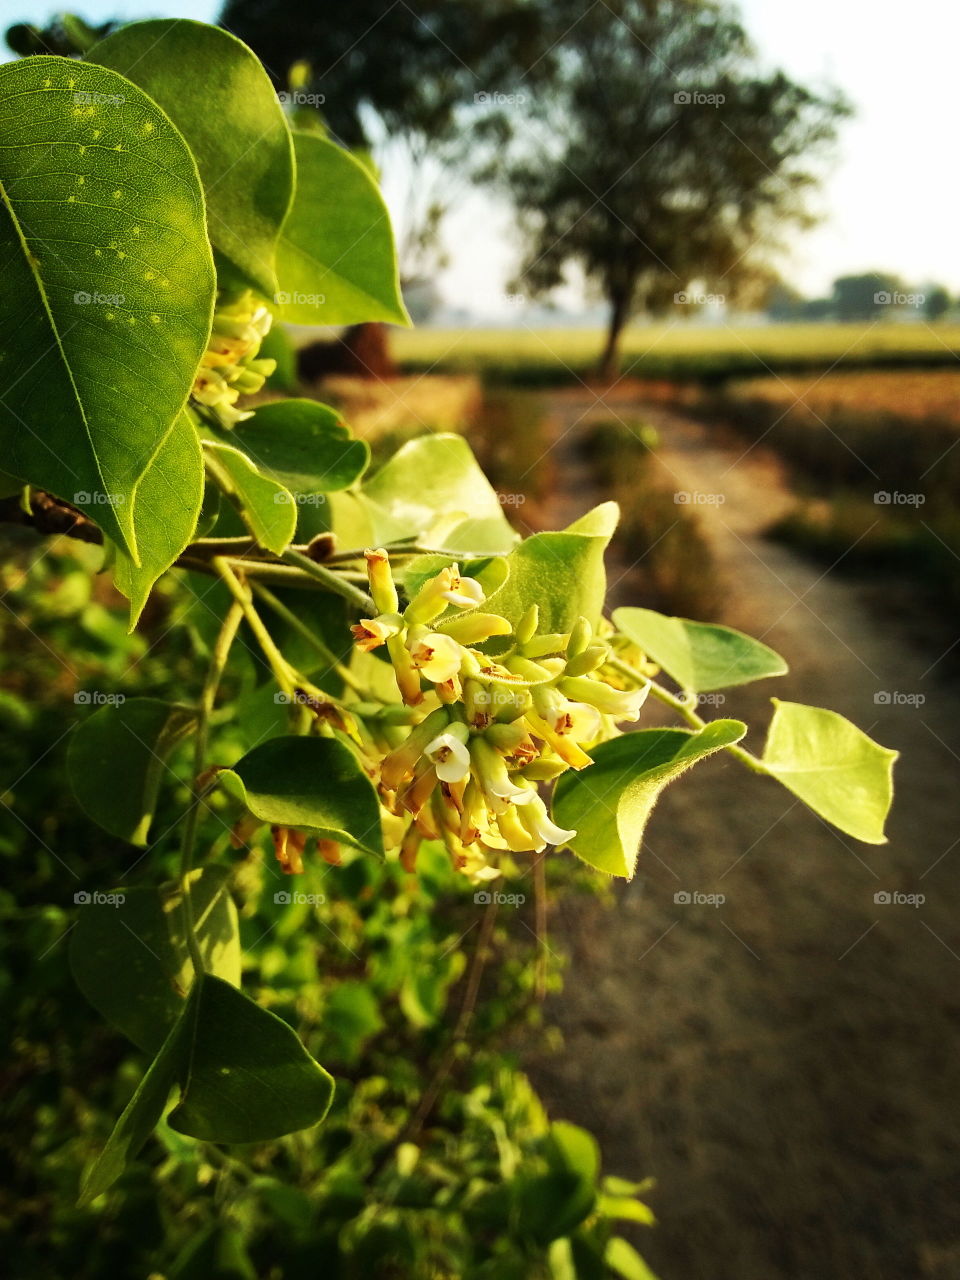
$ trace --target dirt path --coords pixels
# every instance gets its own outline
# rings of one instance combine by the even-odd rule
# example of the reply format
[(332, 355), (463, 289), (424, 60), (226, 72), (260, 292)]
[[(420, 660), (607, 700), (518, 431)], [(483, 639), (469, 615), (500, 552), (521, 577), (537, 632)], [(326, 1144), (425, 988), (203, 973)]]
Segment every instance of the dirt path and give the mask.
[[(771, 695), (833, 707), (902, 753), (889, 845), (868, 847), (834, 832), (772, 782), (747, 776), (733, 761), (710, 762), (666, 793), (651, 823), (636, 881), (618, 890), (615, 908), (573, 900), (554, 911), (551, 932), (571, 957), (565, 994), (549, 1011), (564, 1032), (566, 1050), (527, 1062), (553, 1113), (584, 1123), (598, 1135), (608, 1171), (657, 1178), (658, 1229), (634, 1237), (661, 1280), (903, 1280), (960, 1277), (960, 927), (955, 886), (960, 855), (960, 691), (938, 682), (944, 664), (871, 612), (856, 587), (764, 540), (761, 531), (790, 501), (775, 461), (721, 442), (697, 424), (660, 410), (614, 403), (616, 413), (655, 422), (662, 434), (665, 483), (680, 493), (723, 496), (695, 501), (724, 581), (725, 621), (762, 637), (790, 661), (791, 675), (731, 696), (722, 710), (757, 724), (749, 744), (759, 751)], [(592, 495), (576, 471), (556, 501), (557, 522), (584, 509)], [(550, 401), (560, 441), (592, 399), (565, 394)], [(726, 895), (720, 907), (678, 906), (673, 896), (683, 890)], [(884, 905), (874, 895), (898, 892), (926, 895), (922, 906)], [(881, 692), (925, 696), (924, 704), (874, 701)]]

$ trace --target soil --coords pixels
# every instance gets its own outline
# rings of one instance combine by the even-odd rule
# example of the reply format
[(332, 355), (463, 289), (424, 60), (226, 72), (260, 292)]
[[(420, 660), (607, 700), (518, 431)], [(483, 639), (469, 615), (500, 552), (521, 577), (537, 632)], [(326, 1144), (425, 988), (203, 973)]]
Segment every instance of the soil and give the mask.
[[(712, 714), (740, 715), (754, 726), (746, 745), (760, 751), (771, 695), (837, 709), (901, 755), (888, 845), (866, 846), (833, 830), (774, 782), (748, 775), (732, 760), (709, 761), (667, 791), (651, 821), (635, 881), (617, 887), (615, 906), (574, 896), (551, 908), (551, 941), (569, 956), (565, 991), (547, 1010), (564, 1035), (564, 1051), (527, 1055), (526, 1066), (552, 1113), (583, 1124), (598, 1136), (607, 1172), (656, 1179), (657, 1228), (629, 1233), (661, 1280), (953, 1280), (960, 1275), (960, 930), (956, 886), (960, 849), (960, 690), (946, 678), (943, 656), (904, 622), (877, 612), (875, 593), (764, 539), (763, 532), (792, 502), (788, 478), (771, 454), (738, 444), (668, 409), (635, 401), (628, 390), (591, 411), (592, 392), (563, 392), (550, 398), (551, 424), (564, 487), (554, 495), (554, 528), (599, 500), (572, 444), (591, 416), (651, 421), (661, 433), (664, 484), (697, 497), (684, 505), (702, 522), (723, 586), (723, 621), (761, 637), (789, 660), (790, 675), (731, 693)], [(629, 603), (629, 562), (610, 566), (614, 603)], [(723, 894), (722, 905), (683, 905), (676, 893)], [(923, 895), (920, 905), (884, 901), (876, 895)]]

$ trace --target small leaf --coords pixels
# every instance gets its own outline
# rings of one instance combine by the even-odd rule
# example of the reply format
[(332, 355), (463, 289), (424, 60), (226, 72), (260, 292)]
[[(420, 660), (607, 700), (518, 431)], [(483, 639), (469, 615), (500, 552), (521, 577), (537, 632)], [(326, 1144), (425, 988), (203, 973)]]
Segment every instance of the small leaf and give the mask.
[(649, 816), (664, 787), (701, 759), (739, 741), (746, 733), (746, 725), (734, 720), (714, 720), (697, 732), (680, 729), (655, 729), (634, 731), (599, 745), (593, 750), (594, 764), (579, 773), (566, 773), (559, 779), (554, 793), (553, 816), (557, 824), (578, 832), (568, 845), (584, 862), (608, 874), (632, 878), (635, 871), (639, 848)]
[(840, 830), (866, 843), (885, 844), (884, 824), (893, 799), (892, 769), (899, 752), (882, 747), (848, 720), (834, 711), (772, 699), (775, 708), (762, 759), (763, 768), (816, 812)]
[(222, 781), (237, 780), (244, 803), (254, 816), (269, 824), (310, 829), (329, 839), (384, 857), (378, 800), (372, 785), (351, 750), (333, 738), (309, 738), (289, 735), (268, 740), (245, 755), (233, 768), (220, 774)]
[(311, 1057), (291, 1027), (226, 982), (207, 973), (196, 988), (197, 995), (186, 1012), (190, 1037), (181, 1100), (167, 1119), (172, 1129), (199, 1139), (219, 1143), (267, 1141), (314, 1125), (325, 1117), (334, 1093), (334, 1079)]
[(602, 612), (606, 591), (604, 556), (616, 520), (610, 518), (618, 512), (615, 504), (604, 504), (564, 531), (539, 533), (528, 538), (513, 550), (506, 560), (509, 575), (506, 584), (489, 596), (484, 606), (488, 611), (499, 614), (516, 626), (533, 603), (539, 607), (541, 630), (555, 632), (568, 631), (581, 615), (595, 625)]
[(145, 844), (167, 758), (180, 740), (192, 729), (196, 715), (192, 709), (151, 698), (136, 698), (100, 708), (72, 732), (67, 755), (67, 768), (71, 786), (83, 810), (105, 830), (139, 846)]
[(127, 24), (104, 39), (87, 54), (88, 61), (112, 68), (140, 86), (161, 106), (181, 132), (195, 158), (206, 193), (210, 240), (257, 289), (271, 299), (277, 289), (276, 252), (280, 229), (292, 205), (294, 186), (293, 143), (282, 107), (261, 63), (246, 45), (219, 27), (182, 19), (159, 19)]
[(554, 1162), (575, 1172), (587, 1182), (594, 1184), (599, 1176), (600, 1170), (600, 1151), (597, 1141), (591, 1133), (568, 1122), (558, 1121), (550, 1125), (550, 1140), (553, 1150)]
[(657, 1280), (657, 1278), (631, 1244), (621, 1237), (613, 1237), (607, 1244), (604, 1260), (607, 1266), (624, 1280)]
[(788, 670), (786, 662), (768, 646), (732, 628), (667, 616), (649, 609), (627, 607), (614, 611), (613, 620), (618, 629), (640, 648), (687, 692), (701, 693), (744, 684), (763, 678), (785, 674)]
[(234, 499), (251, 533), (259, 544), (279, 556), (294, 538), (297, 519), (297, 506), (294, 497), (281, 483), (260, 473), (251, 459), (241, 450), (229, 445), (205, 439), (204, 446), (208, 465), (226, 493)]
[[(70, 966), (77, 985), (93, 1006), (111, 1023), (141, 1048), (156, 1053), (180, 1014), (195, 975), (185, 937), (181, 891), (176, 885), (160, 889), (144, 886), (118, 890), (116, 903), (92, 901), (82, 906), (70, 938)], [(210, 865), (192, 873), (190, 882), (195, 931), (205, 968), (237, 987), (240, 983), (241, 959), (237, 913), (227, 888), (227, 871)]]
[(76, 505), (137, 561), (134, 503), (135, 489), (184, 406), (210, 332), (216, 279), (207, 235), (203, 194), (194, 160), (179, 132), (151, 98), (114, 71), (61, 57), (35, 56), (0, 65), (0, 348), (3, 353), (4, 404), (0, 410), (0, 446), (5, 470)]
[(369, 464), (370, 450), (366, 442), (355, 439), (336, 411), (315, 401), (304, 399), (290, 399), (268, 403), (258, 408), (252, 417), (235, 425), (230, 435), (263, 475), (270, 477), (294, 492), (321, 493), (345, 489), (356, 482)]
[(324, 138), (297, 132), (294, 136), (297, 175), (295, 200), (282, 230), (277, 259), (278, 266), (280, 315), (284, 321), (303, 324), (336, 325), (383, 321), (404, 325), (410, 323), (400, 293), (396, 253), (389, 215), (378, 186), (367, 169), (342, 148)]
[(138, 567), (122, 547), (116, 546), (115, 585), (130, 600), (130, 630), (135, 627), (155, 582), (175, 561), (194, 536), (203, 500), (204, 472), (201, 448), (195, 429), (186, 414), (181, 414), (172, 425), (168, 434), (137, 487), (134, 505), (134, 523), (141, 563)]

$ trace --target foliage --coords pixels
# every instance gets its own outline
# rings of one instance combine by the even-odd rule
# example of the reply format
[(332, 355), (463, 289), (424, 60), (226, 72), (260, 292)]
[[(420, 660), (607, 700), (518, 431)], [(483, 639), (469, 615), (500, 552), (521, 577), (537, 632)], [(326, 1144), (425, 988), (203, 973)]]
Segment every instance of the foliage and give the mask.
[[(99, 1151), (77, 1139), (63, 1177), (87, 1208), (122, 1215), (147, 1175), (139, 1154), (149, 1143), (162, 1202), (202, 1218), (169, 1274), (299, 1274), (329, 1256), (344, 1274), (583, 1275), (645, 1273), (613, 1222), (650, 1220), (636, 1184), (603, 1182), (590, 1135), (545, 1120), (522, 1081), (471, 1055), (470, 1028), (499, 906), (519, 906), (528, 873), (541, 894), (545, 850), (565, 846), (608, 873), (632, 875), (644, 822), (662, 787), (702, 757), (722, 749), (754, 771), (781, 780), (820, 814), (866, 841), (881, 842), (893, 758), (836, 713), (778, 704), (762, 759), (742, 749), (743, 722), (701, 720), (693, 706), (703, 670), (717, 689), (786, 670), (770, 651), (724, 629), (691, 626), (629, 612), (606, 618), (604, 556), (619, 514), (606, 502), (562, 530), (520, 538), (462, 438), (442, 434), (407, 442), (370, 476), (367, 454), (332, 410), (298, 400), (248, 407), (274, 370), (259, 348), (275, 316), (303, 293), (325, 296), (328, 319), (361, 322), (374, 308), (403, 323), (392, 241), (370, 170), (322, 139), (287, 135), (287, 116), (270, 108), (267, 76), (232, 36), (196, 23), (125, 27), (79, 62), (43, 54), (0, 69), (0, 91), (21, 109), (5, 118), (0, 170), (8, 269), (0, 309), (10, 376), (0, 428), (23, 512), (41, 531), (52, 520), (106, 549), (102, 568), (129, 597), (131, 628), (148, 609), (168, 609), (171, 640), (155, 686), (136, 696), (94, 688), (66, 760), (70, 785), (115, 854), (78, 873), (70, 955), (80, 989), (149, 1059), (138, 1084), (127, 1070), (112, 1091), (121, 1117), (108, 1135), (94, 1114)], [(452, 1035), (442, 1025), (478, 905), (485, 908)], [(623, 732), (651, 695), (673, 709), (687, 727)], [(221, 220), (215, 188), (242, 163), (254, 185)], [(101, 609), (91, 624), (110, 661), (134, 648)], [(216, 1167), (230, 1215), (191, 1208)], [(66, 912), (40, 903), (39, 935), (64, 926)], [(263, 155), (251, 157), (246, 111), (264, 125)], [(317, 172), (341, 186), (343, 200), (317, 199)], [(88, 609), (89, 571), (63, 574)], [(71, 156), (71, 171), (51, 162), (50, 137)], [(443, 1092), (455, 1068), (467, 1080), (463, 1094)], [(27, 594), (27, 613), (47, 606), (41, 589)], [(61, 849), (72, 856), (82, 843), (72, 827)], [(264, 1204), (290, 1233), (263, 1225)], [(438, 1050), (423, 1081), (421, 1050)], [(459, 1136), (446, 1160), (444, 1132)]]
[(832, 138), (845, 106), (836, 94), (819, 96), (778, 72), (765, 76), (755, 68), (747, 39), (731, 9), (681, 0), (622, 0), (589, 8), (559, 0), (547, 6), (555, 32), (562, 34), (564, 56), (558, 60), (556, 92), (543, 103), (549, 144), (523, 148), (507, 174), (511, 193), (528, 227), (529, 250), (521, 273), (532, 288), (544, 291), (562, 282), (567, 264), (576, 264), (610, 304), (611, 316), (602, 373), (617, 373), (619, 333), (637, 306), (661, 312), (669, 302), (694, 303), (696, 292), (731, 294), (757, 264), (759, 250), (769, 245), (785, 221), (806, 221), (805, 197), (813, 182), (810, 154)]

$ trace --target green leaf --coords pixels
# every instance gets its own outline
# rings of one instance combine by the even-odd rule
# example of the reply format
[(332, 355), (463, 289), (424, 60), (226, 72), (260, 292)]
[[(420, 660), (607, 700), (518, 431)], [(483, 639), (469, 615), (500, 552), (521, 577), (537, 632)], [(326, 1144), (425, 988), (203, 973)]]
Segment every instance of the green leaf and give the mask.
[(0, 414), (0, 444), (6, 470), (73, 503), (137, 560), (134, 500), (137, 486), (183, 408), (209, 336), (215, 290), (213, 262), (207, 237), (203, 196), (195, 162), (182, 137), (152, 99), (112, 70), (54, 56), (38, 56), (0, 65), (0, 355), (5, 391)]
[(846, 718), (830, 710), (772, 699), (775, 708), (762, 759), (763, 769), (840, 830), (866, 843), (885, 844), (884, 824), (893, 799), (892, 765), (900, 753), (880, 746)]
[[(113, 1025), (145, 1051), (157, 1052), (182, 1010), (195, 975), (185, 937), (181, 890), (172, 884), (162, 889), (149, 886), (125, 888), (112, 895), (116, 902), (93, 900), (82, 905), (70, 939), (70, 966), (78, 986), (93, 1006)], [(195, 931), (205, 969), (237, 987), (241, 982), (241, 957), (237, 913), (227, 887), (228, 873), (220, 867), (208, 866), (191, 874), (190, 885)]]
[(578, 832), (568, 845), (584, 862), (608, 874), (632, 878), (635, 871), (639, 848), (649, 816), (664, 787), (701, 759), (739, 741), (746, 733), (746, 725), (736, 720), (714, 720), (697, 732), (671, 728), (635, 731), (601, 744), (592, 751), (595, 763), (579, 773), (567, 772), (557, 782), (553, 804), (553, 819), (562, 826)]
[(732, 628), (667, 616), (648, 609), (627, 607), (616, 610), (613, 615), (614, 624), (630, 640), (637, 645), (687, 692), (696, 694), (744, 684), (763, 678), (785, 674), (789, 670), (786, 662), (768, 646)]
[(268, 1141), (316, 1124), (325, 1117), (335, 1088), (332, 1078), (308, 1053), (290, 1026), (218, 977), (206, 973), (194, 985), (179, 1016), (100, 1155), (82, 1182), (80, 1205), (85, 1205), (111, 1186), (135, 1157), (161, 1116), (173, 1085), (180, 1083), (180, 1101), (167, 1119), (172, 1128), (189, 1136), (217, 1143)]
[(340, 147), (324, 138), (300, 133), (294, 135), (297, 178), (296, 197), (282, 231), (278, 254), (280, 316), (287, 322), (338, 326), (379, 320), (404, 325), (410, 322), (401, 298), (395, 247), (387, 209), (378, 187), (367, 169)]
[(155, 582), (170, 567), (193, 538), (196, 529), (204, 494), (204, 466), (199, 440), (189, 417), (184, 413), (177, 418), (138, 486), (134, 507), (134, 523), (141, 563), (138, 567), (121, 547), (116, 547), (115, 585), (130, 600), (130, 631), (135, 627)]
[(618, 515), (616, 504), (606, 503), (586, 515), (565, 531), (540, 533), (526, 539), (511, 552), (506, 562), (509, 575), (504, 585), (488, 597), (484, 609), (499, 614), (516, 626), (532, 604), (538, 604), (541, 630), (553, 632), (567, 632), (581, 615), (596, 625), (602, 612), (606, 591), (604, 555)]
[(657, 1278), (631, 1244), (621, 1237), (613, 1237), (607, 1244), (604, 1260), (608, 1267), (624, 1280), (657, 1280)]
[(322, 493), (345, 489), (357, 481), (369, 465), (370, 450), (366, 442), (355, 439), (336, 411), (329, 407), (308, 399), (290, 399), (266, 404), (257, 409), (251, 418), (237, 424), (231, 431), (231, 437), (253, 462), (259, 471), (295, 492)]
[(148, 93), (164, 110), (182, 134), (195, 157), (206, 196), (211, 241), (256, 289), (271, 299), (277, 290), (276, 253), (280, 229), (292, 205), (295, 181), (292, 137), (272, 83), (254, 53), (242, 42), (220, 28), (193, 21), (160, 19), (125, 25), (95, 46), (86, 58), (125, 75)]
[(567, 1122), (557, 1121), (550, 1125), (549, 1139), (552, 1149), (553, 1163), (573, 1171), (592, 1185), (596, 1182), (600, 1172), (600, 1148), (594, 1136), (586, 1130)]
[(86, 1171), (81, 1181), (79, 1207), (85, 1207), (112, 1185), (136, 1157), (163, 1114), (171, 1090), (176, 1080), (178, 1067), (182, 1056), (183, 1024), (179, 1019), (168, 1035), (158, 1055), (151, 1064), (130, 1101), (120, 1117), (99, 1157)]
[(207, 464), (224, 490), (235, 502), (252, 535), (260, 545), (278, 555), (282, 553), (294, 538), (297, 519), (297, 506), (294, 497), (281, 483), (260, 473), (252, 460), (241, 449), (205, 438), (204, 445)]
[(137, 698), (102, 707), (78, 726), (71, 736), (67, 754), (67, 767), (70, 784), (83, 810), (103, 829), (136, 845), (145, 845), (167, 759), (179, 741), (193, 728), (196, 713), (190, 708), (151, 698)]
[(240, 785), (240, 796), (252, 814), (268, 824), (313, 830), (326, 838), (383, 856), (379, 806), (374, 789), (352, 751), (333, 738), (287, 736), (270, 739), (246, 754), (232, 769), (221, 773), (220, 778), (229, 784), (232, 778)]
[(219, 1143), (266, 1141), (313, 1126), (325, 1117), (334, 1093), (334, 1080), (309, 1054), (291, 1027), (271, 1012), (259, 1006), (227, 982), (207, 974), (194, 990), (198, 993), (185, 1013), (190, 1027), (181, 1100), (167, 1119), (174, 1130), (196, 1138)]

